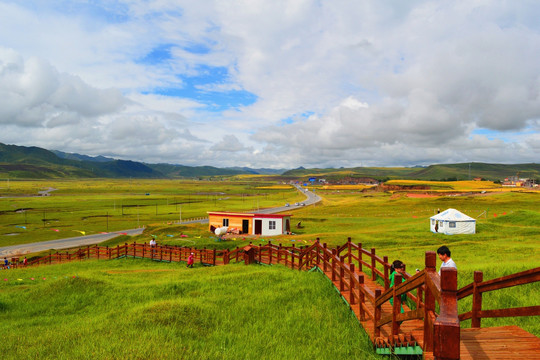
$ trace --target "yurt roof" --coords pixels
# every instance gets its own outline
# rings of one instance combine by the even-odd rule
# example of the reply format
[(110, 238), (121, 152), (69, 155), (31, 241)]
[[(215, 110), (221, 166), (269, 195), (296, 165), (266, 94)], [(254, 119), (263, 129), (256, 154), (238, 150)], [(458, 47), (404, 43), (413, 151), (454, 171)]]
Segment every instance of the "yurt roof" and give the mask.
[(466, 215), (459, 211), (455, 209), (451, 208), (448, 209), (438, 214), (431, 217), (430, 219), (432, 219), (440, 221), (475, 221), (475, 219)]

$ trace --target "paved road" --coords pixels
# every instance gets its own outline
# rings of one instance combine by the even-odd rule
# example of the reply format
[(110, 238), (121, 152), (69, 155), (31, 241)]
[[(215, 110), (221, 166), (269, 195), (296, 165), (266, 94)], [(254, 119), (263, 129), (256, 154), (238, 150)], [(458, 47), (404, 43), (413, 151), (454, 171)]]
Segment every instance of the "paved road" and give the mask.
[(106, 234), (98, 234), (61, 239), (25, 244), (14, 245), (5, 247), (0, 247), (0, 258), (17, 256), (41, 251), (53, 249), (57, 250), (96, 244), (105, 241), (123, 234), (132, 235), (138, 235), (143, 232), (144, 228), (140, 228), (136, 229), (133, 229), (108, 233)]
[[(110, 239), (125, 233), (132, 236), (141, 234), (145, 228), (133, 229), (102, 234), (98, 234), (83, 236), (26, 244), (22, 244), (4, 247), (0, 247), (0, 258), (7, 257), (12, 257), (52, 249), (56, 250), (96, 244)], [(289, 206), (284, 206), (272, 208), (256, 210), (252, 210), (252, 212), (259, 213), (270, 214), (290, 211), (302, 207), (301, 202), (297, 205), (292, 204)], [(314, 193), (296, 184), (295, 187), (307, 197), (304, 202), (305, 206), (312, 205), (322, 200)], [(208, 223), (208, 219), (203, 219), (183, 221), (182, 224), (199, 223)]]

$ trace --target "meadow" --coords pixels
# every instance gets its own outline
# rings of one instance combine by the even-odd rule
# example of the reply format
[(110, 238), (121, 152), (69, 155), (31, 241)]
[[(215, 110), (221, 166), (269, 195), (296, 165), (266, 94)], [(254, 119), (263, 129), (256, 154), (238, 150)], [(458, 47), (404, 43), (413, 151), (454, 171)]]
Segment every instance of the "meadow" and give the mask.
[(220, 359), (342, 359), (347, 358), (370, 359), (378, 358), (371, 349), (368, 338), (361, 330), (357, 321), (338, 296), (329, 281), (318, 272), (297, 272), (281, 266), (264, 267), (239, 264), (212, 268), (196, 267), (188, 270), (183, 263), (160, 263), (147, 260), (119, 259), (110, 261), (88, 261), (0, 272), (9, 278), (0, 285), (0, 329), (2, 336), (0, 351), (4, 359)]
[[(124, 180), (98, 179), (91, 180), (9, 181), (0, 190), (0, 247), (10, 245), (57, 239), (137, 228), (153, 224), (171, 224), (189, 219), (207, 217), (207, 211), (253, 211), (262, 208), (300, 201), (304, 199), (291, 185), (272, 186), (276, 183), (245, 181), (212, 181), (146, 180), (137, 179)], [(53, 188), (49, 196), (38, 196), (38, 192)]]
[[(89, 233), (104, 231), (104, 218), (85, 214), (101, 215), (109, 211), (109, 226), (119, 230), (146, 225), (145, 234), (133, 238), (124, 236), (107, 241), (105, 245), (114, 246), (128, 241), (147, 242), (152, 234), (163, 244), (223, 249), (246, 245), (250, 241), (261, 244), (269, 242), (306, 246), (318, 238), (332, 246), (342, 244), (350, 237), (367, 249), (376, 248), (377, 254), (404, 261), (409, 273), (424, 266), (424, 253), (448, 245), (458, 268), (458, 288), (472, 282), (474, 270), (482, 270), (487, 280), (540, 266), (540, 192), (500, 190), (490, 182), (446, 182), (432, 186), (444, 186), (453, 193), (462, 192), (464, 196), (409, 197), (405, 192), (376, 192), (362, 187), (336, 187), (310, 186), (324, 200), (319, 204), (292, 211), (292, 225), (301, 222), (302, 228), (293, 228), (294, 235), (260, 238), (235, 237), (221, 242), (202, 224), (179, 225), (174, 223), (179, 214), (175, 208), (181, 206), (182, 218), (205, 216), (208, 210), (245, 211), (304, 200), (303, 196), (291, 186), (253, 179), (243, 179), (219, 182), (159, 180), (105, 181), (76, 181), (11, 183), (11, 197), (2, 199), (0, 223), (2, 245), (80, 235), (74, 230), (84, 230)], [(61, 323), (64, 328), (53, 327), (56, 332), (74, 331), (80, 335), (71, 342), (105, 359), (103, 347), (120, 357), (127, 356), (120, 345), (122, 334), (152, 339), (157, 336), (182, 354), (205, 348), (208, 352), (225, 356), (230, 352), (242, 358), (251, 358), (236, 338), (220, 343), (215, 338), (232, 328), (227, 323), (239, 316), (247, 323), (243, 310), (266, 312), (266, 317), (257, 318), (250, 333), (241, 333), (251, 341), (263, 341), (266, 336), (270, 344), (284, 348), (272, 358), (310, 358), (300, 344), (299, 329), (287, 328), (277, 336), (286, 342), (280, 345), (273, 334), (279, 326), (271, 322), (270, 331), (259, 338), (258, 334), (268, 327), (268, 317), (275, 313), (283, 317), (282, 311), (298, 302), (303, 310), (291, 311), (291, 322), (302, 328), (331, 330), (311, 321), (322, 316), (312, 312), (313, 290), (294, 290), (320, 281), (310, 274), (271, 267), (197, 268), (196, 278), (177, 265), (135, 260), (117, 260), (110, 262), (92, 262), (38, 268), (45, 273), (34, 274), (32, 269), (17, 270), (25, 280), (18, 283), (7, 281), (0, 285), (0, 323), (21, 324), (8, 342), (10, 352), (17, 351), (17, 340), (27, 332), (34, 334), (33, 325)], [(128, 318), (139, 319), (132, 309), (144, 309), (154, 315), (151, 304), (162, 302), (157, 319), (164, 318), (181, 328), (177, 313), (186, 313), (160, 292), (153, 296), (152, 288), (174, 287), (185, 276), (196, 283), (193, 287), (206, 289), (189, 300), (202, 318), (226, 317), (213, 323), (218, 336), (192, 333), (188, 335), (177, 330), (158, 330), (161, 326), (139, 327), (141, 321), (129, 322)], [(476, 235), (448, 235), (430, 233), (429, 217), (448, 208), (455, 208), (477, 219)], [(491, 309), (540, 305), (540, 285), (536, 283), (484, 295), (483, 309)], [(482, 326), (517, 325), (536, 335), (540, 336), (540, 324), (535, 317), (482, 319)], [(47, 281), (36, 282), (28, 281), (29, 277), (50, 279), (56, 277), (61, 284), (53, 288), (62, 296), (49, 301), (41, 299), (53, 296)], [(277, 293), (290, 291), (293, 295), (285, 302), (268, 295), (267, 301), (258, 295), (267, 286)], [(32, 208), (33, 221), (25, 230), (15, 226), (22, 224), (23, 214), (13, 209)], [(230, 292), (217, 285), (227, 281), (228, 271), (232, 271), (230, 283), (250, 282), (240, 287), (238, 300), (232, 285)], [(48, 197), (30, 198), (17, 196), (50, 187), (58, 188)], [(116, 344), (105, 345), (107, 339), (83, 342), (80, 336), (95, 335), (104, 331)], [(65, 296), (77, 299), (65, 313), (52, 313)], [(147, 355), (159, 350), (153, 342), (136, 344), (138, 351)], [(47, 318), (25, 319), (24, 314), (36, 315), (30, 308), (49, 308)], [(19, 310), (12, 300), (22, 296), (22, 303), (30, 300), (29, 294), (37, 298), (31, 307)], [(98, 329), (79, 330), (64, 324), (73, 321), (80, 323), (90, 323)], [(323, 282), (319, 291), (341, 303), (332, 288)], [(119, 328), (115, 322), (108, 331), (97, 320), (121, 319)], [(470, 298), (459, 302), (459, 313), (470, 310)], [(129, 273), (116, 282), (108, 272), (112, 270)], [(40, 211), (54, 214), (55, 221), (40, 221)], [(361, 345), (357, 350), (344, 346), (346, 352), (358, 351), (370, 353), (370, 345)], [(223, 296), (221, 315), (205, 305), (219, 303)], [(52, 340), (51, 352), (59, 354), (59, 340)], [(142, 296), (150, 301), (146, 307), (136, 305)], [(362, 333), (354, 322), (345, 322), (356, 333)], [(320, 358), (340, 358), (345, 356), (322, 353)], [(252, 278), (266, 279), (260, 289)], [(124, 302), (128, 301), (125, 309), (115, 310), (116, 304)], [(84, 358), (83, 354), (70, 349), (73, 358)], [(302, 291), (308, 293), (308, 300), (300, 300)], [(359, 334), (351, 341), (363, 344)], [(184, 345), (183, 338), (190, 338), (192, 343)], [(464, 321), (461, 327), (470, 327), (470, 321)], [(181, 337), (181, 349), (174, 344)], [(246, 307), (233, 308), (236, 302)], [(205, 298), (206, 294), (214, 294), (211, 300)], [(260, 350), (262, 342), (253, 345)], [(80, 277), (68, 278), (75, 272)], [(15, 231), (19, 235), (5, 235)], [(92, 295), (79, 295), (87, 291)], [(347, 314), (345, 305), (340, 307)]]

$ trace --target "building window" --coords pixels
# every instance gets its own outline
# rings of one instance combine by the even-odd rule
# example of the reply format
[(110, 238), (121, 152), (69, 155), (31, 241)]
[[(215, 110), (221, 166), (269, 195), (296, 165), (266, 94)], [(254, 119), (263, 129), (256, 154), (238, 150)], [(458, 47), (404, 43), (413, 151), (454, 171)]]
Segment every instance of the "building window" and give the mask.
[(271, 230), (275, 230), (276, 228), (276, 221), (269, 221), (269, 229)]
[(430, 220), (432, 221), (432, 225), (435, 225), (435, 220), (434, 219)]
[(456, 222), (449, 222), (449, 228), (456, 228)]
[(223, 226), (229, 226), (229, 219), (224, 218), (223, 221)]

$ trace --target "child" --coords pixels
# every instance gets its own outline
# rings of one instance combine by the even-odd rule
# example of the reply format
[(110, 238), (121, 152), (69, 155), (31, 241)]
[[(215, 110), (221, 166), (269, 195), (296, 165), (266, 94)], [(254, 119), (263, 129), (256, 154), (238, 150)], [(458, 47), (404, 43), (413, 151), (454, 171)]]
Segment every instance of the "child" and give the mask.
[(193, 268), (194, 260), (194, 253), (191, 253), (188, 258), (187, 265), (187, 267)]
[[(391, 274), (389, 278), (391, 282), (390, 283), (390, 287), (393, 287), (395, 284), (395, 280), (394, 278), (396, 273), (403, 275), (405, 271), (405, 265), (402, 261), (398, 260), (396, 260), (392, 263), (391, 268)], [(401, 303), (403, 304), (406, 300), (407, 297), (406, 294), (402, 294), (401, 297)], [(405, 313), (402, 305), (401, 308), (401, 313)], [(390, 298), (390, 302), (393, 306), (393, 298)], [(402, 276), (402, 280), (403, 282), (403, 278)]]

